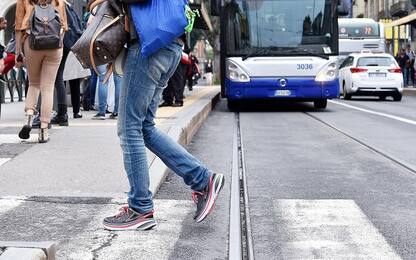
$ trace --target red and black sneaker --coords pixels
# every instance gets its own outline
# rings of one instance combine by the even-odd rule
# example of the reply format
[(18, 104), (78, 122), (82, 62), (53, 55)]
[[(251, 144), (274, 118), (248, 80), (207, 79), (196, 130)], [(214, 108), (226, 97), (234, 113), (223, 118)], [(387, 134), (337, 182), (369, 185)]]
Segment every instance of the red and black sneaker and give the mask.
[(197, 209), (194, 217), (195, 221), (199, 223), (205, 219), (211, 212), (215, 204), (216, 199), (224, 184), (224, 175), (220, 174), (213, 174), (210, 179), (208, 185), (204, 190), (200, 191), (195, 191), (192, 193), (192, 197), (197, 206)]
[(129, 230), (149, 230), (156, 226), (156, 222), (153, 216), (153, 211), (149, 212), (145, 214), (141, 214), (135, 211), (127, 206), (123, 206), (118, 214), (114, 216), (104, 218), (103, 224), (105, 229), (114, 231)]

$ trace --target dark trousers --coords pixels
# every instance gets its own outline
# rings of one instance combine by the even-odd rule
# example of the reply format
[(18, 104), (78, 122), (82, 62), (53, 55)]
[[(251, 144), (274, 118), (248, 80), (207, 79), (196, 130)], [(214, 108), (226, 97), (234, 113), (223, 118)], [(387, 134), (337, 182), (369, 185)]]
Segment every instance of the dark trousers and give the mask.
[(184, 94), (183, 96), (184, 91), (185, 83), (184, 71), (186, 67), (182, 64), (179, 64), (176, 70), (173, 75), (168, 82), (168, 86), (164, 89), (163, 94), (163, 100), (167, 103), (173, 103), (173, 102), (175, 98), (175, 102), (183, 102)]
[[(58, 69), (57, 76), (55, 82), (55, 89), (57, 94), (57, 98), (58, 108), (63, 106), (67, 107), (66, 96), (66, 87), (63, 79), (63, 75), (65, 68), (66, 61), (69, 55), (70, 49), (63, 47), (63, 55), (62, 60)], [(70, 90), (71, 94), (71, 101), (73, 109), (73, 114), (78, 114), (80, 110), (80, 79), (74, 79), (69, 81)]]

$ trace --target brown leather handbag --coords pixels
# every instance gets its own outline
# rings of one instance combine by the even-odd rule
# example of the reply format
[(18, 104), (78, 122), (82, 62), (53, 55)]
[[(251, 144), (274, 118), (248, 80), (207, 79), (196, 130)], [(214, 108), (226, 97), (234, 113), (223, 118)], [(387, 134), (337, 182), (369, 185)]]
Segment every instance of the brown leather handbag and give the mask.
[(80, 38), (71, 49), (72, 51), (85, 69), (92, 68), (99, 74), (97, 66), (107, 64), (114, 62), (128, 40), (129, 36), (127, 29), (127, 21), (123, 6), (120, 5), (114, 6), (115, 1), (107, 0), (95, 0), (90, 6), (90, 12), (97, 8), (91, 23)]

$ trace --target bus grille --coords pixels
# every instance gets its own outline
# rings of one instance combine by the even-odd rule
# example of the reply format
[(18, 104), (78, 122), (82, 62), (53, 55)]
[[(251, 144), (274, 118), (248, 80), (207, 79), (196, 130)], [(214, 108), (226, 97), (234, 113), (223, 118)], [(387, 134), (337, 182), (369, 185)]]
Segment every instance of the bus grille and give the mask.
[(379, 44), (364, 44), (364, 46), (363, 47), (367, 49), (375, 49), (379, 48)]

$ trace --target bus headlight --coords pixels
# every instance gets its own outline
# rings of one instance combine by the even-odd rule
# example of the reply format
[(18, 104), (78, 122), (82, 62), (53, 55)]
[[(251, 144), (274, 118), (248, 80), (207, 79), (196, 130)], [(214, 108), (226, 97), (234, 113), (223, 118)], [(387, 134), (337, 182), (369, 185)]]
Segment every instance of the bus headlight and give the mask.
[(226, 77), (230, 80), (236, 82), (249, 82), (250, 80), (250, 79), (247, 73), (242, 70), (239, 66), (230, 60), (227, 60), (226, 65)]
[(323, 82), (336, 80), (335, 79), (338, 77), (338, 62), (334, 61), (336, 62), (331, 62), (324, 66), (324, 67), (317, 75), (315, 79), (315, 81)]

